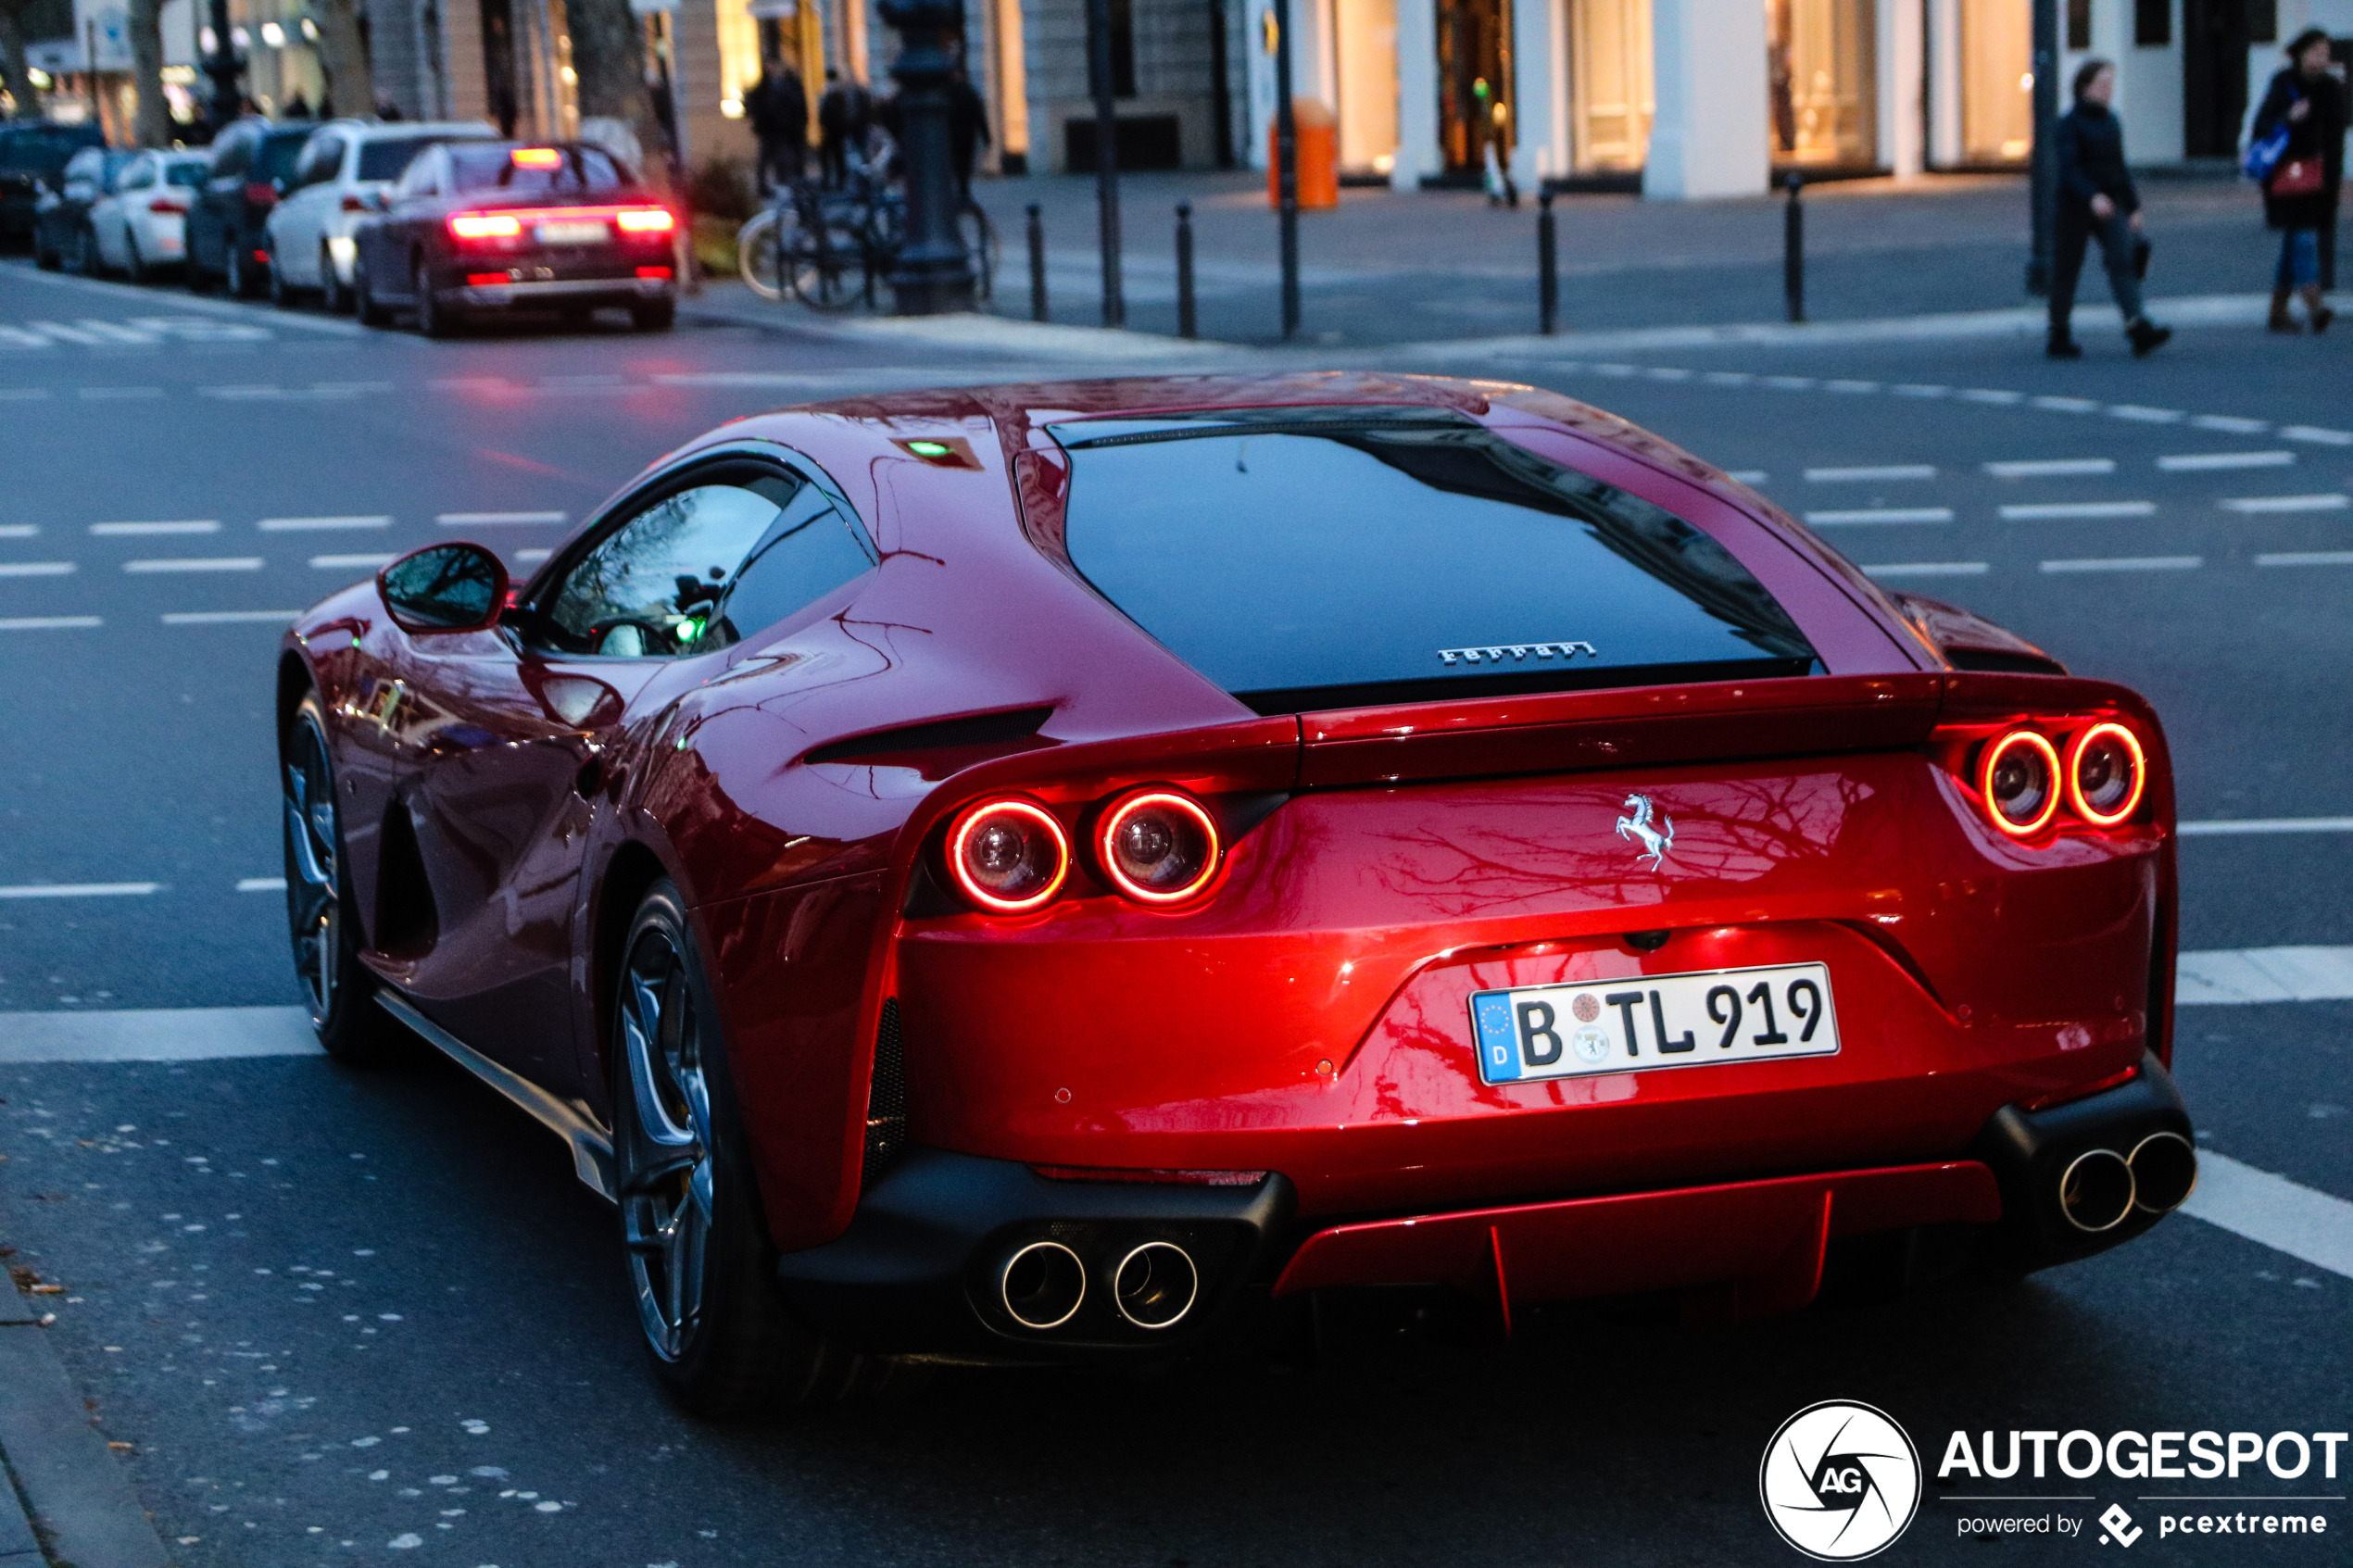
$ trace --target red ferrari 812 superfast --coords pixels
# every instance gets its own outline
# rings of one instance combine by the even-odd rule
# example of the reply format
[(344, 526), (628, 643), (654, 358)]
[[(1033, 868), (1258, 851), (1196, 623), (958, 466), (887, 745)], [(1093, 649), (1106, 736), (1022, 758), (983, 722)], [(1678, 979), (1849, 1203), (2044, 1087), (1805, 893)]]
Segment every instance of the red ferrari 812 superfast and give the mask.
[(1435, 1286), (1493, 1314), (1573, 1298), (1639, 1295), (1718, 1316), (1800, 1307), (1847, 1258), (1911, 1280), (2070, 1261), (2139, 1234), (2188, 1195), (2196, 1161), (2170, 1061), (2176, 885), (2169, 757), (2149, 705), (1959, 609), (1882, 589), (1758, 495), (1648, 433), (1561, 395), (1502, 383), (1346, 374), (1088, 382), (922, 392), (805, 407), (729, 423), (649, 467), (518, 588), (484, 547), (435, 545), (309, 610), (284, 640), (278, 683), (294, 956), (324, 1046), (356, 1062), (422, 1035), (568, 1139), (582, 1180), (612, 1200), (653, 1365), (685, 1405), (714, 1414), (844, 1391), (906, 1360), (1111, 1361), (1194, 1353), (1357, 1286)]

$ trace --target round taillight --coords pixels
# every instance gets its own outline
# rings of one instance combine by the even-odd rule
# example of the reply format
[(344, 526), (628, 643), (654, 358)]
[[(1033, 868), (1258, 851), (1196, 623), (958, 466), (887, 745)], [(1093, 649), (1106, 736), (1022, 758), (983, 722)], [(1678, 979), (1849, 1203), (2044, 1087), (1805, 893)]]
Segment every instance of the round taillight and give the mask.
[(1039, 909), (1055, 896), (1067, 877), (1070, 861), (1069, 842), (1059, 822), (1043, 808), (1026, 800), (1010, 799), (981, 803), (967, 809), (952, 825), (946, 848), (950, 873), (963, 895), (981, 909), (1015, 914)]
[(1216, 872), (1221, 844), (1214, 821), (1200, 803), (1172, 791), (1146, 791), (1124, 798), (1106, 812), (1097, 835), (1098, 857), (1107, 879), (1126, 896), (1149, 904), (1167, 904), (1188, 899), (1205, 888)]
[(2104, 721), (2082, 731), (2070, 743), (2065, 770), (2069, 804), (2086, 822), (2098, 827), (2112, 827), (2127, 820), (2140, 804), (2145, 786), (2145, 759), (2143, 747), (2131, 730), (2119, 722)]
[(2060, 759), (2050, 742), (2033, 730), (2017, 729), (2001, 735), (1988, 746), (1982, 766), (1981, 793), (1988, 812), (2002, 831), (2020, 837), (2036, 834), (2050, 823), (2059, 806)]

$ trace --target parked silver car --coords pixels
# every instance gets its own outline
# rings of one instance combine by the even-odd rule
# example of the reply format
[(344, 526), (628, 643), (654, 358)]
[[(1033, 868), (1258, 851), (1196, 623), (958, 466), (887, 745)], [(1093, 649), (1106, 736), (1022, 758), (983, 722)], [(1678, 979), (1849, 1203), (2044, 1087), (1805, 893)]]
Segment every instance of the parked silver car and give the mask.
[(352, 307), (353, 230), (361, 220), (381, 208), (381, 198), (422, 148), (443, 141), (496, 140), (498, 132), (487, 123), (473, 121), (379, 123), (371, 120), (336, 119), (321, 126), (303, 149), (285, 196), (272, 208), (265, 228), (270, 297), (283, 307), (300, 295), (317, 292), (329, 311), (340, 314)]

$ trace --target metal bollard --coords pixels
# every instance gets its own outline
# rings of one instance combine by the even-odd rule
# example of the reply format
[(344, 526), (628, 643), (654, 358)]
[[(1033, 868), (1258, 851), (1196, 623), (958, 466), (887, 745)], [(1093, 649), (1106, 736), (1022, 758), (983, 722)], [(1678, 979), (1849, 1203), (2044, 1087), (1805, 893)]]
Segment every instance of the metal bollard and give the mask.
[(1030, 294), (1030, 312), (1033, 321), (1045, 322), (1049, 320), (1045, 255), (1040, 204), (1031, 203), (1026, 207), (1026, 236)]
[(1792, 170), (1784, 177), (1787, 194), (1785, 220), (1784, 288), (1788, 319), (1793, 324), (1806, 321), (1805, 296), (1804, 217), (1801, 194), (1803, 182), (1801, 174)]
[(1194, 273), (1194, 239), (1189, 202), (1180, 202), (1176, 208), (1177, 221), (1176, 234), (1177, 307), (1177, 333), (1182, 339), (1198, 338)]
[(1540, 192), (1538, 228), (1540, 331), (1545, 336), (1557, 332), (1558, 296), (1556, 222), (1553, 208), (1553, 192)]

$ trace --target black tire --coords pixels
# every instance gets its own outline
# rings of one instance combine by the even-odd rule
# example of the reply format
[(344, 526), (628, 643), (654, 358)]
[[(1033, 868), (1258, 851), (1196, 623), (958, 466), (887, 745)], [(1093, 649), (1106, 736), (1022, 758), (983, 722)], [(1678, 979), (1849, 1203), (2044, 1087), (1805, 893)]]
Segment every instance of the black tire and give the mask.
[(62, 257), (57, 253), (44, 247), (37, 224), (32, 232), (31, 243), (34, 262), (38, 270), (47, 271), (57, 271), (62, 269)]
[(372, 293), (364, 265), (355, 260), (353, 286), (353, 310), (359, 321), (366, 327), (384, 328), (391, 323), (392, 312), (376, 299)]
[(93, 225), (85, 221), (76, 232), (74, 263), (69, 270), (82, 276), (97, 279), (106, 275), (106, 269)]
[(813, 1332), (790, 1311), (773, 1282), (774, 1255), (715, 1009), (682, 898), (666, 878), (647, 891), (631, 923), (614, 988), (610, 1057), (613, 1080), (615, 1185), (630, 1285), (655, 1375), (673, 1401), (691, 1413), (713, 1419), (738, 1418), (843, 1397), (875, 1381), (879, 1368)]
[(315, 691), (306, 694), (287, 726), (281, 744), (282, 829), (289, 924), (296, 973), (318, 1038), (329, 1055), (346, 1065), (377, 1065), (398, 1058), (409, 1042), (406, 1031), (373, 1003), (378, 981), (358, 960), (359, 940), (347, 859), (345, 852), (323, 706)]
[(436, 300), (431, 283), (430, 271), (422, 257), (413, 264), (411, 279), (413, 307), (420, 334), (427, 338), (441, 339), (454, 335), (461, 324), (460, 314), (456, 307), (443, 305)]
[(676, 308), (674, 300), (664, 300), (631, 305), (630, 313), (635, 331), (643, 332), (657, 332), (672, 331), (675, 323)]
[(334, 316), (349, 314), (353, 307), (351, 290), (343, 283), (337, 271), (330, 249), (322, 243), (319, 254), (321, 306), (325, 313)]
[(248, 298), (254, 290), (250, 271), (243, 258), (244, 245), (235, 236), (224, 236), (223, 285), (228, 295), (234, 298)]

